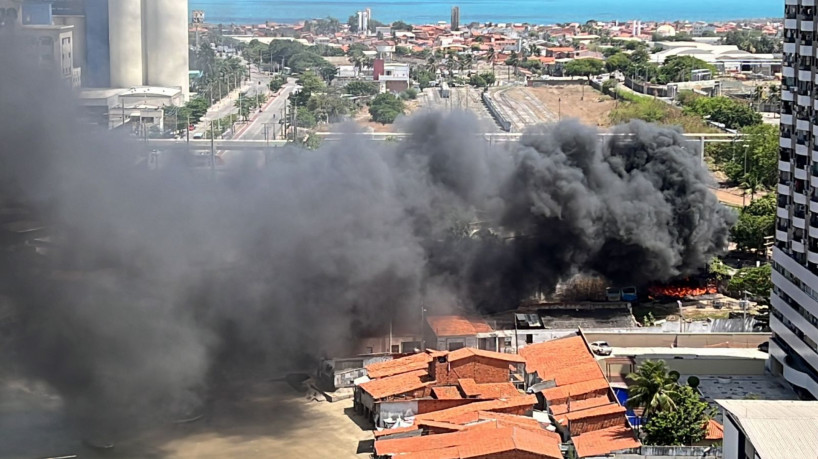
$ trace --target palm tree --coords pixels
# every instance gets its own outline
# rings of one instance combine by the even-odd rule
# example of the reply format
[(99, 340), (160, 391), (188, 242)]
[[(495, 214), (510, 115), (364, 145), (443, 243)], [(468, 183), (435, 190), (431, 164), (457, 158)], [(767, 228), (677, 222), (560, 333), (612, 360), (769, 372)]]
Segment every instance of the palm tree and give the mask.
[(487, 62), (491, 62), (492, 68), (492, 73), (495, 73), (496, 52), (493, 46), (488, 49), (486, 56), (486, 60)]
[(668, 367), (664, 361), (648, 361), (639, 366), (637, 372), (628, 374), (626, 378), (630, 383), (628, 389), (629, 397), (625, 404), (629, 409), (644, 408), (642, 419), (646, 419), (655, 412), (668, 410), (673, 411), (676, 406), (674, 401), (679, 386), (676, 380), (668, 374)]

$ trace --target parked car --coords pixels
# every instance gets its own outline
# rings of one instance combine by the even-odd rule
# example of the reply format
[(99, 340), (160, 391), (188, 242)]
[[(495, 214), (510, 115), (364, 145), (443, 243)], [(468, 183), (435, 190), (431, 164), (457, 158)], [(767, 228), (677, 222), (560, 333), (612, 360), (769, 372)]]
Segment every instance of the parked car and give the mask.
[(601, 356), (608, 356), (612, 354), (613, 350), (611, 346), (605, 341), (596, 341), (589, 344), (594, 354)]

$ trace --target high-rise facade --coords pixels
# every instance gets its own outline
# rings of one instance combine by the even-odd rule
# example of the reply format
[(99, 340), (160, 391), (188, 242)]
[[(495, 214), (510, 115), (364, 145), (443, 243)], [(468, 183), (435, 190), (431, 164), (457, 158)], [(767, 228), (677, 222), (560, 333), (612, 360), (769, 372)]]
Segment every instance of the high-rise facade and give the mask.
[(782, 106), (780, 132), (779, 180), (772, 277), (774, 286), (771, 296), (771, 310), (770, 325), (773, 335), (770, 344), (770, 369), (784, 378), (803, 393), (818, 398), (818, 88), (818, 76), (816, 32), (815, 0), (785, 0), (785, 11), (783, 80), (781, 90)]
[(451, 10), (451, 22), (450, 26), (452, 31), (456, 31), (459, 30), (460, 20), (460, 10), (459, 6), (454, 6)]
[(187, 98), (189, 83), (188, 0), (59, 0), (54, 6), (59, 6), (58, 13), (82, 16), (84, 29), (86, 86), (125, 88), (144, 86), (179, 87)]

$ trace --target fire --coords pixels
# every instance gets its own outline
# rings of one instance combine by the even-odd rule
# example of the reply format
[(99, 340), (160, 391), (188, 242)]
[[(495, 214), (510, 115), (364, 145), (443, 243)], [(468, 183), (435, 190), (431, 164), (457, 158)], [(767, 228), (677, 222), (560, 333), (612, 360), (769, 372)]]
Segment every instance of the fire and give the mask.
[(701, 287), (679, 286), (654, 286), (649, 288), (649, 294), (653, 297), (665, 297), (678, 298), (691, 297), (717, 293), (717, 288), (714, 286)]

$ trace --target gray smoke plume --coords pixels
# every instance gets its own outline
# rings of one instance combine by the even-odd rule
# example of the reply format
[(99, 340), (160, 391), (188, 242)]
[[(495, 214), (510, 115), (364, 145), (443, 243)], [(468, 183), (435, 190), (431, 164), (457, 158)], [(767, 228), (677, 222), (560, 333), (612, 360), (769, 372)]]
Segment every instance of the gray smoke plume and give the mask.
[[(571, 122), (532, 128), (519, 143), (492, 147), (477, 135), (474, 115), (432, 113), (407, 119), (400, 127), (411, 135), (399, 143), (377, 143), (352, 135), (311, 152), (288, 147), (272, 155), (267, 168), (236, 167), (214, 180), (172, 161), (162, 170), (150, 171), (140, 162), (146, 151), (112, 134), (87, 127), (77, 120), (78, 105), (50, 78), (27, 67), (24, 60), (6, 59), (0, 70), (0, 205), (23, 209), (50, 229), (49, 254), (33, 254), (22, 241), (5, 241), (0, 254), (0, 294), (10, 302), (18, 318), (9, 334), (15, 344), (3, 348), (3, 358), (28, 377), (44, 381), (61, 393), (80, 430), (114, 433), (125, 426), (167, 419), (198, 399), (223, 364), (250, 365), (271, 361), (283, 367), (329, 353), (337, 355), (353, 349), (357, 338), (384, 330), (390, 320), (416, 323), (419, 304), (441, 313), (456, 307), (488, 311), (508, 309), (537, 291), (551, 291), (559, 280), (576, 272), (595, 272), (617, 282), (641, 283), (694, 273), (725, 247), (733, 216), (708, 190), (709, 177), (676, 131), (635, 122), (614, 130), (621, 135), (600, 142), (596, 130)], [(10, 48), (0, 43), (0, 55), (13, 56)]]

